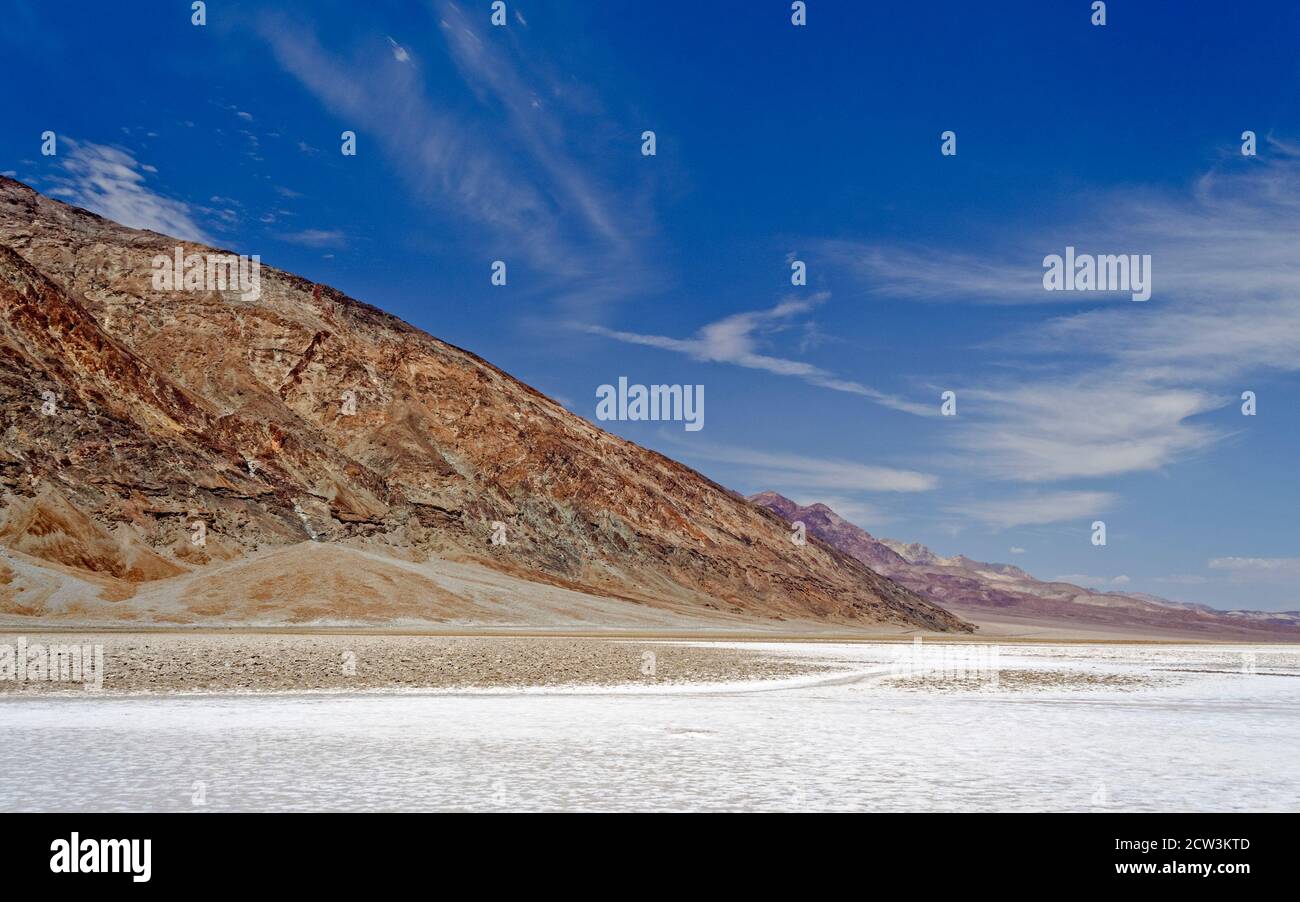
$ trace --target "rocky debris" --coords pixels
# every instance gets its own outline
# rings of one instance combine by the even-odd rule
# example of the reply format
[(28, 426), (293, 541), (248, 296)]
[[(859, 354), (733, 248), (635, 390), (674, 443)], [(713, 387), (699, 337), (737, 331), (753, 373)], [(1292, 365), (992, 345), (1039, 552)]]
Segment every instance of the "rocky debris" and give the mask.
[[(102, 645), (104, 666), (102, 692), (191, 692), (503, 688), (619, 685), (660, 686), (773, 679), (821, 673), (831, 665), (788, 657), (758, 648), (713, 647), (675, 642), (622, 642), (590, 638), (541, 638), (248, 634), (235, 635), (83, 633), (71, 638), (65, 634), (25, 636), (29, 644), (75, 643), (81, 646)], [(87, 691), (76, 683), (42, 680), (0, 681), (0, 695)], [(16, 644), (17, 637), (0, 634), (0, 643)]]

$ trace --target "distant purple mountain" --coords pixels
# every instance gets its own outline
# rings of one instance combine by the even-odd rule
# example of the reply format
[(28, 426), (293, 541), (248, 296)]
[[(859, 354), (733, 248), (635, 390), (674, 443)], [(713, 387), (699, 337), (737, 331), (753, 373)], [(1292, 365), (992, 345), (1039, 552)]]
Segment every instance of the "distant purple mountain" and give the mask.
[(1100, 592), (1064, 582), (1042, 581), (1015, 565), (977, 561), (961, 555), (943, 559), (924, 545), (877, 538), (839, 516), (824, 503), (802, 506), (777, 493), (768, 491), (751, 496), (749, 500), (769, 509), (788, 522), (802, 521), (810, 534), (962, 618), (1004, 628), (1063, 631), (1073, 628), (1094, 633), (1137, 634), (1171, 638), (1214, 638), (1300, 641), (1300, 614), (1289, 612), (1219, 611), (1206, 606), (1173, 601), (1150, 595)]

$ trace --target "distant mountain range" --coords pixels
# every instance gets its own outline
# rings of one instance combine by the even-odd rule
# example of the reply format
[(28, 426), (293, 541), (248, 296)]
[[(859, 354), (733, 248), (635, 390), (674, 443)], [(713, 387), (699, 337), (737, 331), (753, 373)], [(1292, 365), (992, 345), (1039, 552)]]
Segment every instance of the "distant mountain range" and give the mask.
[(326, 286), (263, 265), (255, 292), (213, 281), (210, 258), (227, 252), (122, 225), (43, 196), (22, 183), (0, 176), (0, 620), (11, 623), (482, 623), (537, 626), (565, 622), (596, 628), (684, 617), (740, 624), (806, 623), (905, 630), (969, 631), (969, 624), (826, 544), (795, 547), (780, 520), (683, 465), (608, 433), (480, 358)]
[(979, 562), (961, 555), (941, 558), (924, 545), (877, 538), (841, 517), (823, 503), (801, 506), (780, 494), (770, 491), (751, 496), (749, 500), (772, 511), (789, 523), (802, 522), (810, 534), (964, 619), (985, 626), (986, 630), (1021, 634), (1077, 632), (1092, 635), (1256, 639), (1300, 639), (1300, 612), (1221, 611), (1202, 605), (1181, 603), (1143, 594), (1099, 592), (1068, 583), (1040, 580), (1011, 564)]

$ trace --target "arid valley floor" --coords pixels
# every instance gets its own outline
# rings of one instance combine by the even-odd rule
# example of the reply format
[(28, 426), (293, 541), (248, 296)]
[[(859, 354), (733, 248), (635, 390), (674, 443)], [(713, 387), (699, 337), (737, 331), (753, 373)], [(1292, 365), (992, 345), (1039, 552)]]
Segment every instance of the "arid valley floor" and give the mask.
[(667, 639), (648, 636), (465, 636), (193, 631), (27, 634), (27, 642), (100, 642), (106, 655), (103, 689), (10, 683), (0, 694), (0, 714), (8, 739), (0, 752), (0, 810), (959, 810), (1294, 810), (1300, 803), (1300, 649), (1295, 646), (1113, 642), (790, 639)]

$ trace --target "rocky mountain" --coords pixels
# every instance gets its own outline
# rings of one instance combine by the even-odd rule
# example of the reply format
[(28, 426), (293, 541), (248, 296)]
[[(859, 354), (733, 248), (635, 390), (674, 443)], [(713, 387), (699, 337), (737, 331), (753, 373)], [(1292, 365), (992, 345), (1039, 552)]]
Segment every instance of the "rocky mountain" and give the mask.
[(940, 606), (993, 631), (1029, 634), (1042, 631), (1083, 633), (1100, 636), (1141, 635), (1164, 637), (1300, 640), (1300, 618), (1293, 613), (1225, 611), (1143, 595), (1099, 592), (1067, 583), (1039, 580), (1014, 565), (980, 562), (960, 555), (944, 559), (923, 545), (878, 538), (842, 518), (824, 504), (802, 506), (774, 492), (764, 492), (750, 497), (788, 522), (804, 522), (807, 531)]
[(212, 279), (169, 286), (155, 279), (155, 261), (229, 253), (121, 225), (0, 179), (0, 617), (78, 620), (472, 621), (479, 616), (510, 623), (509, 598), (531, 605), (533, 594), (557, 599), (577, 622), (621, 622), (619, 612), (666, 610), (760, 622), (790, 620), (909, 629), (968, 631), (969, 625), (826, 543), (795, 545), (781, 519), (670, 459), (609, 434), (483, 360), (326, 286), (262, 265), (259, 297)]

